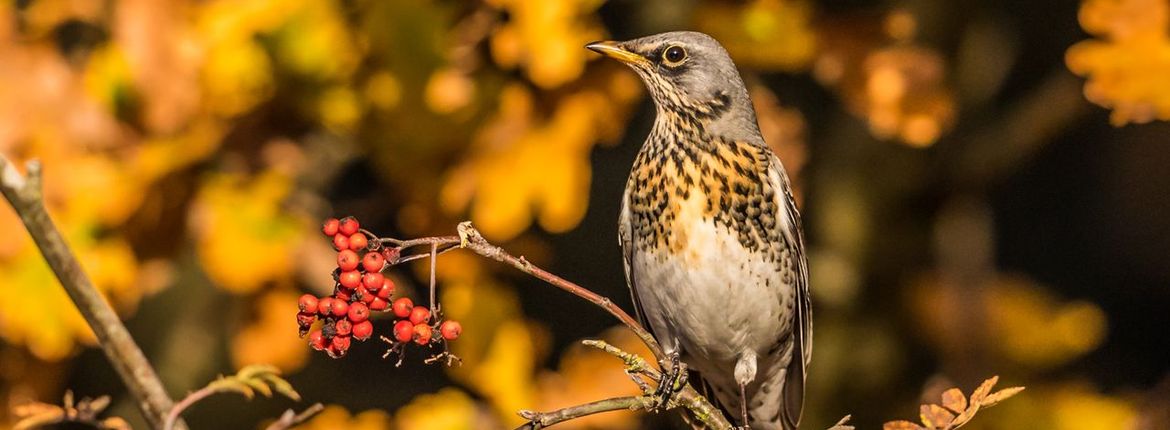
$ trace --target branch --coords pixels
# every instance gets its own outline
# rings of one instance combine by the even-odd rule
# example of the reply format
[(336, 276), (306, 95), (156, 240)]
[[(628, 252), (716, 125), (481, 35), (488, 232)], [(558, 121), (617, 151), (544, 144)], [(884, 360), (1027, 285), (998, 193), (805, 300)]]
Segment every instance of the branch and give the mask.
[[(250, 400), (258, 393), (271, 398), (276, 392), (295, 401), (299, 401), (301, 397), (286, 380), (280, 377), (280, 373), (278, 369), (270, 365), (250, 365), (243, 368), (234, 375), (227, 377), (221, 376), (197, 391), (190, 393), (173, 407), (167, 415), (162, 430), (171, 430), (184, 411), (192, 405), (212, 395), (219, 393), (235, 392), (243, 395)], [(306, 413), (313, 410), (312, 406)], [(285, 415), (292, 411), (286, 411)]]
[(286, 430), (303, 423), (307, 421), (314, 416), (324, 410), (324, 406), (320, 403), (316, 403), (303, 411), (298, 413), (291, 409), (285, 411), (278, 420), (269, 425), (265, 430)]
[(133, 396), (146, 421), (154, 428), (160, 428), (173, 404), (157, 375), (114, 311), (88, 277), (49, 216), (44, 205), (41, 183), (41, 167), (38, 161), (27, 162), (27, 176), (22, 176), (7, 158), (0, 156), (0, 190), (18, 215), (54, 273), (95, 334), (103, 351)]
[[(434, 256), (439, 247), (450, 246), (441, 252), (457, 247), (468, 249), (483, 257), (507, 264), (527, 274), (588, 301), (608, 312), (637, 335), (661, 364), (666, 358), (659, 344), (641, 324), (609, 299), (538, 267), (521, 257), (516, 257), (499, 247), (487, 241), (468, 220), (457, 225), (458, 236), (440, 236), (403, 240), (391, 238), (379, 238), (377, 242), (404, 250), (418, 246), (427, 246), (428, 252), (424, 256)], [(557, 420), (543, 424), (536, 419), (529, 423), (537, 428), (580, 416), (639, 406), (645, 401), (655, 402), (650, 407), (637, 409), (653, 409), (659, 406), (657, 400), (651, 396), (610, 399), (567, 408), (547, 413), (521, 411), (521, 415), (528, 414), (542, 420)], [(690, 385), (686, 385), (672, 397), (673, 401), (665, 407), (669, 409), (679, 406), (685, 407), (700, 421), (710, 428), (720, 430), (732, 429), (732, 425), (720, 411)], [(656, 381), (661, 375), (636, 355), (625, 353), (600, 341), (585, 341), (589, 345), (601, 348), (623, 359), (627, 363), (627, 372), (636, 367), (636, 372)], [(398, 262), (413, 260), (416, 255), (402, 257)], [(641, 366), (635, 366), (631, 360), (641, 362)]]
[(654, 408), (658, 401), (651, 396), (643, 395), (607, 399), (561, 409), (549, 412), (537, 412), (526, 410), (519, 411), (519, 415), (529, 421), (515, 430), (538, 430), (565, 421), (603, 412), (622, 410), (649, 410)]

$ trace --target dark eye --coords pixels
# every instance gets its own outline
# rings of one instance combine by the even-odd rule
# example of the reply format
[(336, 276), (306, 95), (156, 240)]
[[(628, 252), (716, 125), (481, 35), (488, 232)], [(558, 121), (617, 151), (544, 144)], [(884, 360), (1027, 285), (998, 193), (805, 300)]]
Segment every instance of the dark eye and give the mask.
[(663, 60), (667, 66), (677, 66), (683, 63), (687, 57), (687, 53), (682, 47), (675, 45), (667, 48), (663, 53)]

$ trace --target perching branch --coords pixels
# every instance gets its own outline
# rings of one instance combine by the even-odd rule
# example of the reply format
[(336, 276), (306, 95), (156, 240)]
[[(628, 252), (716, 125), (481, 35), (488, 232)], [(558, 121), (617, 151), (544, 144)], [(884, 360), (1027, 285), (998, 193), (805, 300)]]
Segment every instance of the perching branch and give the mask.
[[(666, 357), (659, 344), (639, 322), (607, 298), (529, 263), (525, 258), (513, 256), (501, 248), (489, 242), (467, 221), (457, 226), (458, 236), (441, 236), (402, 240), (391, 238), (379, 238), (380, 243), (404, 250), (418, 246), (427, 246), (429, 252), (422, 254), (431, 257), (456, 247), (468, 249), (483, 257), (507, 264), (538, 279), (597, 305), (616, 318), (638, 336), (661, 364)], [(649, 395), (608, 399), (545, 413), (521, 411), (521, 415), (530, 421), (524, 428), (536, 429), (577, 417), (621, 409), (647, 409), (685, 407), (696, 419), (712, 429), (723, 430), (732, 429), (732, 425), (720, 411), (687, 383), (672, 398), (669, 405), (659, 405), (657, 399)], [(623, 359), (627, 365), (627, 373), (642, 375), (656, 382), (661, 374), (639, 357), (622, 351), (599, 341), (585, 341), (590, 345), (600, 348)], [(399, 263), (415, 259), (416, 255), (403, 255)]]
[(50, 218), (44, 205), (41, 180), (41, 167), (39, 162), (31, 161), (26, 164), (27, 176), (22, 176), (7, 158), (0, 156), (0, 190), (18, 215), (54, 273), (95, 334), (103, 351), (129, 390), (147, 422), (154, 428), (160, 428), (173, 405), (155, 371), (109, 304), (94, 286), (69, 248), (65, 240)]
[(519, 411), (519, 415), (529, 421), (515, 430), (538, 430), (565, 421), (603, 412), (622, 410), (649, 410), (654, 408), (657, 401), (652, 396), (628, 396), (601, 400), (548, 412), (537, 412), (526, 410)]
[(291, 409), (285, 411), (278, 420), (269, 425), (265, 430), (286, 430), (301, 424), (307, 421), (314, 416), (324, 410), (324, 406), (320, 403), (316, 403), (299, 413)]

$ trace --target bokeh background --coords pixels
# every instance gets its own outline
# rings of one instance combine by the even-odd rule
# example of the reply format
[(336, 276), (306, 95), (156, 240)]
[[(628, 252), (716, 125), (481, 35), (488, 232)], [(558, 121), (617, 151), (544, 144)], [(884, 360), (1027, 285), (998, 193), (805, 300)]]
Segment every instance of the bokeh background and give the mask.
[[(440, 297), (449, 315), (464, 322), (465, 336), (453, 345), (465, 362), (459, 367), (424, 366), (419, 356), (396, 369), (376, 341), (358, 344), (343, 361), (312, 352), (296, 335), (295, 298), (304, 292), (326, 293), (334, 258), (318, 224), (325, 216), (356, 215), (370, 230), (400, 238), (452, 233), (457, 222), (469, 218), (489, 239), (629, 307), (616, 238), (616, 218), (628, 168), (653, 119), (653, 109), (633, 73), (582, 48), (586, 42), (682, 29), (704, 30), (722, 41), (745, 74), (767, 138), (796, 180), (809, 241), (816, 331), (804, 427), (825, 428), (847, 413), (864, 429), (918, 414), (917, 404), (954, 385), (969, 390), (991, 374), (1028, 391), (977, 417), (970, 429), (1170, 429), (1170, 162), (1170, 2), (1164, 0), (992, 1), (628, 0), (1, 0), (0, 5), (0, 153), (13, 160), (41, 159), (51, 212), (96, 283), (116, 307), (176, 398), (250, 362), (279, 365), (306, 399), (330, 405), (307, 429), (495, 429), (518, 425), (516, 410), (554, 408), (634, 391), (615, 360), (575, 345), (582, 338), (602, 337), (636, 350), (632, 336), (587, 303), (468, 253), (448, 253), (439, 262)], [(121, 384), (9, 207), (0, 209), (0, 426), (12, 425), (8, 406), (31, 400), (56, 402), (69, 387), (80, 396), (114, 395), (114, 413), (145, 428)], [(186, 414), (193, 428), (252, 428), (295, 403), (224, 396), (202, 402)], [(567, 424), (563, 428), (668, 428), (678, 419), (615, 413)], [(399, 267), (393, 279), (418, 298), (425, 267)]]

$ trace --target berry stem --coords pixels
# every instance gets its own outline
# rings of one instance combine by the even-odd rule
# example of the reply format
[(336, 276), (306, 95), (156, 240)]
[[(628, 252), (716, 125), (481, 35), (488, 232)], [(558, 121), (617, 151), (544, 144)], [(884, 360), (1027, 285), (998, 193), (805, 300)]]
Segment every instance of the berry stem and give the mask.
[(437, 315), (436, 284), (436, 265), (438, 245), (437, 243), (431, 243), (430, 260), (430, 268), (429, 291), (429, 297), (430, 315)]
[[(18, 215), (46, 261), (77, 308), (95, 334), (104, 353), (127, 387), (144, 417), (152, 428), (161, 428), (174, 402), (167, 394), (157, 374), (110, 305), (92, 283), (47, 212), (44, 205), (40, 162), (34, 161), (27, 162), (27, 176), (22, 176), (7, 158), (0, 156), (0, 190)], [(180, 421), (176, 428), (186, 428)]]

